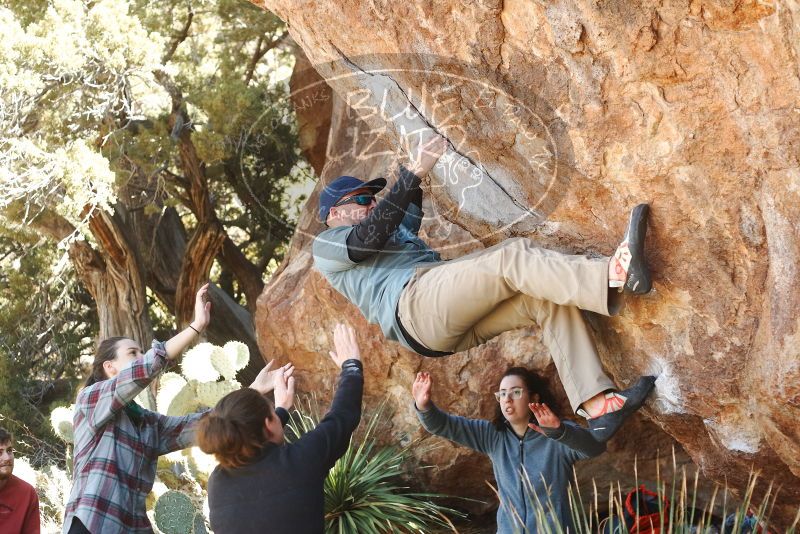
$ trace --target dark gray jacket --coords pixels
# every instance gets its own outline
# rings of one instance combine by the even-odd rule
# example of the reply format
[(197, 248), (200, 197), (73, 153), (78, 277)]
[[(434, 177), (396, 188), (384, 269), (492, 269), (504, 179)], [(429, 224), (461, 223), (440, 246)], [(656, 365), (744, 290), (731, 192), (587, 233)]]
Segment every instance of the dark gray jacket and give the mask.
[(589, 431), (569, 421), (563, 422), (561, 427), (548, 432), (549, 438), (529, 429), (521, 439), (509, 426), (500, 432), (490, 421), (473, 419), (447, 414), (431, 403), (431, 408), (424, 412), (417, 410), (418, 418), (427, 431), (488, 455), (491, 459), (501, 501), (497, 514), (497, 532), (501, 534), (549, 532), (552, 527), (553, 515), (564, 531), (568, 525), (573, 532), (567, 489), (573, 477), (572, 466), (574, 462), (601, 454), (606, 449), (605, 444), (594, 441)]
[(209, 478), (208, 491), (211, 528), (218, 534), (282, 534), (315, 534), (324, 532), (324, 481), (330, 469), (347, 449), (351, 435), (360, 421), (363, 384), (362, 362), (350, 359), (343, 363), (339, 384), (329, 411), (316, 428), (293, 443), (282, 445), (267, 444), (259, 456), (247, 465), (232, 470), (217, 466)]

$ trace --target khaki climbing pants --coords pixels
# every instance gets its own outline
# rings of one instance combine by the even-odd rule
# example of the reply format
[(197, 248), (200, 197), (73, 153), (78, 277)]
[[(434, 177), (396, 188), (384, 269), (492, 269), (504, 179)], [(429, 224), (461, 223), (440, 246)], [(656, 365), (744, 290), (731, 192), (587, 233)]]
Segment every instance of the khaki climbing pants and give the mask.
[(536, 324), (541, 328), (544, 343), (550, 351), (573, 410), (595, 395), (615, 386), (603, 371), (592, 339), (579, 309), (609, 315), (608, 259), (590, 259), (584, 256), (566, 255), (534, 246), (527, 238), (508, 239), (493, 247), (470, 254), (456, 260), (419, 268), (403, 291), (398, 306), (398, 316), (405, 330), (421, 344), (434, 351), (459, 352), (480, 345), (506, 331)]

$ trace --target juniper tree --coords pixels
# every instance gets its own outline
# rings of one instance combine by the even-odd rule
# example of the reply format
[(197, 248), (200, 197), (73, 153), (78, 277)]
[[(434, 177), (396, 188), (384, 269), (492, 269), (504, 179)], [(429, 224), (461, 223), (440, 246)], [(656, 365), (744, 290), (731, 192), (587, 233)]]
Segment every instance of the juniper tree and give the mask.
[[(203, 279), (216, 281), (212, 294), (216, 318), (207, 337), (217, 343), (238, 339), (250, 346), (251, 364), (243, 373), (248, 376), (264, 364), (255, 344), (252, 315), (268, 266), (280, 260), (292, 229), (286, 221), (288, 187), (309, 177), (309, 167), (299, 160), (294, 121), (282, 79), (292, 63), (285, 26), (278, 18), (245, 2), (230, 0), (209, 1), (41, 0), (20, 2), (13, 0), (0, 7), (0, 159), (0, 217), (13, 245), (24, 232), (37, 237), (23, 252), (33, 254), (37, 246), (62, 252), (66, 262), (43, 261), (41, 278), (51, 281), (73, 277), (81, 288), (91, 311), (75, 321), (101, 338), (121, 334), (148, 345), (156, 328), (181, 327), (190, 320), (192, 296)], [(31, 317), (32, 309), (6, 302), (1, 305)], [(79, 353), (79, 344), (66, 356), (74, 362)], [(0, 299), (20, 299), (21, 295), (3, 294)]]

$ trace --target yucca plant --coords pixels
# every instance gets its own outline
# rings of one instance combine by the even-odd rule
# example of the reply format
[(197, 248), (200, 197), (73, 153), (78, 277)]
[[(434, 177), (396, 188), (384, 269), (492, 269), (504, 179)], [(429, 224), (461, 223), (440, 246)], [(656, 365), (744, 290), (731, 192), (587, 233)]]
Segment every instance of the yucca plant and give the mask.
[[(444, 528), (456, 532), (448, 516), (465, 517), (463, 513), (434, 502), (449, 496), (432, 493), (411, 492), (408, 487), (402, 485), (403, 466), (411, 459), (414, 447), (420, 446), (415, 442), (405, 447), (397, 446), (378, 446), (376, 436), (379, 424), (385, 418), (386, 406), (383, 402), (369, 417), (360, 436), (352, 438), (347, 450), (330, 471), (324, 485), (326, 534), (364, 534), (398, 532), (426, 533), (435, 528)], [(308, 396), (299, 402), (290, 419), (287, 440), (291, 442), (316, 427), (320, 419), (320, 410), (315, 398)]]

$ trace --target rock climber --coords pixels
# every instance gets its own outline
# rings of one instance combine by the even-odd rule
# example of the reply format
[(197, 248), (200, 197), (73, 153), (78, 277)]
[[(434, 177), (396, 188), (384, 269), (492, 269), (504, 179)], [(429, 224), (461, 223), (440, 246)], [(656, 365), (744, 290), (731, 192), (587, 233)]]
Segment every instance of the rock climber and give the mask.
[(399, 165), (395, 183), (379, 202), (375, 197), (388, 183), (381, 177), (366, 182), (351, 176), (340, 176), (324, 187), (319, 196), (319, 218), (328, 226), (313, 241), (314, 264), (332, 286), (360, 309), (368, 322), (380, 325), (385, 336), (424, 356), (439, 357), (476, 347), (506, 331), (538, 324), (574, 411), (586, 418), (596, 440), (606, 442), (632, 412), (641, 407), (656, 378), (645, 375), (629, 388), (620, 392), (604, 372), (580, 309), (610, 316), (618, 311), (612, 288), (639, 295), (649, 292), (652, 284), (643, 253), (649, 205), (641, 204), (633, 209), (625, 236), (612, 257), (595, 259), (580, 255), (567, 255), (538, 247), (528, 238), (508, 239), (496, 245), (446, 262), (418, 236), (422, 217), (422, 180), (446, 151), (447, 141), (439, 135), (419, 143), (408, 168)]

